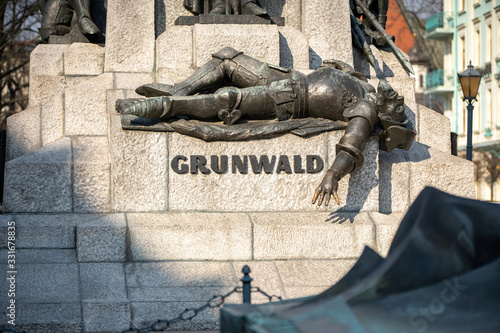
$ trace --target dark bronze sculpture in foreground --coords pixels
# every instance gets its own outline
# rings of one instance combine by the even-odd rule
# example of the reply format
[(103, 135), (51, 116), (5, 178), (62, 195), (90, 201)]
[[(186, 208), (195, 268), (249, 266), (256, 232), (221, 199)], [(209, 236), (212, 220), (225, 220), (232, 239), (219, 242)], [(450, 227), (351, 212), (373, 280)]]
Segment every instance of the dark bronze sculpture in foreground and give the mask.
[(362, 150), (368, 138), (377, 126), (381, 139), (381, 149), (389, 151), (395, 148), (409, 149), (416, 133), (406, 128), (407, 122), (404, 110), (404, 98), (398, 95), (386, 81), (380, 81), (377, 90), (367, 82), (365, 77), (346, 64), (336, 61), (328, 61), (326, 66), (306, 76), (292, 69), (287, 69), (261, 62), (229, 47), (225, 47), (213, 55), (213, 59), (200, 68), (189, 78), (172, 86), (161, 84), (150, 84), (139, 87), (136, 91), (148, 98), (117, 100), (116, 110), (123, 115), (133, 115), (144, 118), (157, 119), (166, 122), (181, 116), (208, 122), (220, 119), (229, 127), (239, 121), (262, 119), (274, 119), (280, 122), (306, 118), (322, 118), (327, 120), (348, 122), (345, 133), (337, 145), (337, 154), (335, 160), (314, 195), (313, 203), (328, 205), (332, 194), (338, 203), (337, 190), (339, 180), (347, 174), (360, 168), (363, 163)]
[(351, 270), (337, 283), (321, 294), (314, 296), (258, 305), (225, 305), (221, 312), (221, 333), (245, 332), (250, 333), (331, 333), (343, 332), (370, 333), (403, 333), (418, 332), (441, 333), (489, 333), (500, 332), (500, 219), (500, 205), (452, 196), (432, 188), (425, 188), (414, 202), (403, 219), (385, 259), (367, 247)]

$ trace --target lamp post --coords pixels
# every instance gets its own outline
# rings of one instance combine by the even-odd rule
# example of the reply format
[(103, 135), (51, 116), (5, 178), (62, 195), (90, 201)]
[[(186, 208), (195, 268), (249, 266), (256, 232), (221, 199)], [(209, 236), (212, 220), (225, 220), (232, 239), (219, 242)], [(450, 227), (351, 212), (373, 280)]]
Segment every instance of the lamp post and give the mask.
[(474, 110), (473, 102), (476, 101), (477, 94), (482, 75), (475, 71), (470, 61), (467, 69), (462, 73), (458, 75), (459, 80), (461, 85), (464, 97), (463, 100), (467, 102), (468, 119), (467, 126), (467, 137), (466, 156), (467, 160), (472, 161), (472, 134), (473, 108)]

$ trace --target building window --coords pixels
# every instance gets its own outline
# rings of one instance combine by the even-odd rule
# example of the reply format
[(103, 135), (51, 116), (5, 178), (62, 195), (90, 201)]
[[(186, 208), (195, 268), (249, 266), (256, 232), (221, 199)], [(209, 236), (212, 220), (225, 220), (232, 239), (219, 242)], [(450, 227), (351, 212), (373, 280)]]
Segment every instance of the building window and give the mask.
[(492, 95), (491, 86), (488, 86), (487, 89), (486, 104), (487, 112), (486, 127), (490, 128), (490, 131), (493, 123), (493, 112)]
[(481, 63), (481, 56), (480, 49), (481, 45), (480, 40), (481, 35), (480, 34), (480, 27), (478, 23), (475, 27), (473, 45), (473, 52), (474, 52), (472, 61), (474, 66), (479, 66)]
[(466, 67), (466, 49), (465, 44), (466, 46), (465, 40), (465, 36), (461, 37), (460, 36), (460, 41), (459, 50), (461, 50), (459, 54), (461, 56), (461, 60), (460, 58), (458, 62), (462, 64), (461, 68), (465, 69)]
[(419, 87), (422, 88), (424, 87), (424, 83), (423, 83), (424, 81), (423, 76), (421, 73), (419, 76)]
[(460, 11), (461, 12), (466, 10), (465, 5), (466, 7), (466, 2), (465, 0), (461, 0), (459, 3), (459, 6), (458, 11)]
[(486, 41), (485, 48), (485, 62), (490, 63), (491, 63), (492, 59), (492, 42), (493, 44), (492, 35), (492, 30), (491, 21), (488, 21), (486, 27), (486, 38), (485, 43)]

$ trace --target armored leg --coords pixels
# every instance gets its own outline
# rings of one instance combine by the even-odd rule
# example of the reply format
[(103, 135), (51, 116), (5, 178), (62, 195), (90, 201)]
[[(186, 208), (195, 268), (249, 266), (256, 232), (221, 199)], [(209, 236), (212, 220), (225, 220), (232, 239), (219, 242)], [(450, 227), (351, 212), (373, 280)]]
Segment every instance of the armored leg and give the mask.
[(77, 17), (77, 21), (81, 32), (88, 35), (97, 34), (100, 32), (99, 30), (92, 20), (90, 15), (89, 8), (89, 0), (70, 0), (71, 7), (75, 10)]
[(221, 15), (225, 13), (225, 5), (224, 0), (214, 0), (213, 3), (212, 9), (210, 10), (209, 14), (214, 15)]
[(388, 0), (379, 0), (378, 3), (378, 21), (382, 26), (385, 30), (386, 26), (387, 18), (388, 4)]
[(212, 55), (213, 59), (208, 62), (185, 80), (173, 85), (157, 84), (150, 84), (139, 87), (136, 92), (147, 97), (172, 95), (177, 96), (182, 96), (193, 95), (201, 91), (221, 88), (229, 82), (241, 88), (264, 85), (286, 78), (289, 75), (288, 70), (273, 66), (255, 59), (242, 53), (230, 47), (226, 47), (217, 52)]
[(202, 94), (194, 96), (170, 96), (154, 97), (143, 99), (136, 99), (118, 100), (116, 104), (116, 110), (122, 114), (132, 114), (143, 118), (158, 119), (166, 121), (176, 116), (186, 116), (194, 119), (203, 120), (213, 120), (218, 118), (223, 121), (226, 125), (230, 125), (243, 116), (250, 119), (267, 119), (276, 117), (276, 110), (284, 107), (278, 107), (269, 86), (254, 87), (241, 89), (234, 87), (228, 87), (220, 89), (215, 94)]

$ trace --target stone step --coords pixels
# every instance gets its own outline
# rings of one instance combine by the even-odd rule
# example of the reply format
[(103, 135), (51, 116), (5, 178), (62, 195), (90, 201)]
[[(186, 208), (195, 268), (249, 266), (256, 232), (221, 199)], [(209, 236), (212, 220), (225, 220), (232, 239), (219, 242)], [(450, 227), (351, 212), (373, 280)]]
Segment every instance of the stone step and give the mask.
[[(401, 212), (388, 215), (377, 213), (299, 213), (276, 212), (266, 213), (211, 213), (193, 212), (191, 213), (126, 213), (104, 214), (23, 214), (2, 215), (0, 231), (6, 234), (7, 221), (15, 221), (17, 228), (17, 246), (24, 249), (43, 248), (63, 249), (68, 248), (77, 248), (78, 262), (104, 262), (182, 260), (240, 261), (245, 260), (303, 260), (307, 259), (324, 260), (341, 259), (350, 260), (358, 257), (366, 245), (378, 250), (383, 254), (387, 252), (389, 243), (402, 217)], [(314, 246), (310, 243), (310, 239), (315, 239)]]

